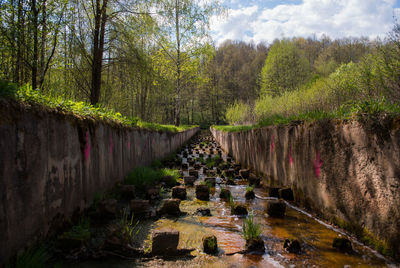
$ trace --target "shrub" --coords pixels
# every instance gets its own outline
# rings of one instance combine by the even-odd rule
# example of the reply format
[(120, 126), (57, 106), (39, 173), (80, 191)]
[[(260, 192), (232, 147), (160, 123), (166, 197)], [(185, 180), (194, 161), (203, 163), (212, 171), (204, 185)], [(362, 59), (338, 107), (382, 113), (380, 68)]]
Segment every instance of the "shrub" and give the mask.
[(226, 118), (230, 124), (242, 124), (253, 121), (252, 120), (251, 111), (251, 109), (249, 105), (242, 102), (237, 102), (237, 101), (226, 109)]

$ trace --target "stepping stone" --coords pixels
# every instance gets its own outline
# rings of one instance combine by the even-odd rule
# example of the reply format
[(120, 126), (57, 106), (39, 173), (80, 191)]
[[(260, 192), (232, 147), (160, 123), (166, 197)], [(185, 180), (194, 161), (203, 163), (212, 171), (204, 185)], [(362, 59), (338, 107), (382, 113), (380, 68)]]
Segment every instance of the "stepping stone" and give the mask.
[(279, 198), (279, 189), (281, 188), (273, 187), (269, 187), (269, 197), (274, 197)]
[(248, 169), (243, 169), (239, 170), (239, 175), (244, 179), (248, 179), (250, 175), (250, 170)]
[(182, 213), (180, 210), (179, 206), (181, 202), (181, 200), (179, 199), (166, 199), (162, 201), (161, 208), (158, 212), (159, 216), (164, 215), (176, 216), (180, 216)]
[(217, 240), (216, 236), (212, 235), (211, 236), (207, 236), (203, 238), (203, 251), (208, 254), (216, 254), (218, 251), (218, 247)]
[(281, 200), (270, 200), (269, 202), (268, 200), (267, 213), (270, 217), (284, 218), (286, 207), (286, 204)]
[(280, 198), (281, 198), (288, 201), (294, 201), (294, 197), (293, 192), (291, 188), (282, 188), (284, 189), (279, 189), (279, 194)]
[(199, 216), (212, 216), (209, 208), (199, 208), (196, 210), (196, 214)]
[(157, 230), (153, 232), (152, 237), (152, 254), (156, 255), (167, 256), (170, 254), (175, 254), (177, 251), (177, 249), (179, 241), (179, 233), (177, 230), (171, 229), (163, 229), (161, 230)]
[(235, 205), (235, 207), (233, 208), (231, 208), (231, 214), (236, 215), (243, 216), (248, 214), (248, 212), (245, 206), (241, 205)]
[(187, 197), (187, 192), (185, 187), (183, 186), (176, 186), (172, 188), (172, 196), (173, 198), (177, 198), (181, 200), (185, 200)]
[(206, 185), (196, 185), (196, 198), (200, 200), (209, 201), (209, 193), (210, 195), (209, 187)]
[(198, 170), (190, 169), (189, 171), (189, 175), (191, 176), (195, 176), (193, 177), (198, 178), (199, 174)]
[(185, 185), (188, 185), (193, 186), (195, 181), (196, 181), (196, 177), (192, 176), (186, 176), (183, 178), (184, 180)]

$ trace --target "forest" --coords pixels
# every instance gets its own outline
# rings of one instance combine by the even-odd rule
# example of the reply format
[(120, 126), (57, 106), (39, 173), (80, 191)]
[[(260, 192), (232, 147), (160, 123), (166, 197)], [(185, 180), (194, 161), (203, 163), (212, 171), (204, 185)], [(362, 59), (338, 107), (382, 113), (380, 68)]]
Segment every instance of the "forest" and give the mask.
[(2, 94), (12, 87), (12, 94), (24, 101), (34, 101), (67, 109), (82, 111), (95, 111), (101, 115), (112, 113), (114, 119), (131, 122), (151, 122), (163, 124), (208, 126), (225, 124), (264, 125), (300, 119), (347, 116), (355, 111), (370, 112), (390, 111), (397, 112), (400, 98), (400, 26), (395, 17), (392, 30), (384, 40), (355, 37), (332, 39), (328, 36), (304, 38), (300, 37), (282, 38), (269, 44), (228, 40), (217, 46), (210, 36), (210, 20), (212, 16), (225, 16), (225, 8), (217, 1), (163, 0), (143, 1), (105, 0), (8, 0), (0, 2), (0, 74)]

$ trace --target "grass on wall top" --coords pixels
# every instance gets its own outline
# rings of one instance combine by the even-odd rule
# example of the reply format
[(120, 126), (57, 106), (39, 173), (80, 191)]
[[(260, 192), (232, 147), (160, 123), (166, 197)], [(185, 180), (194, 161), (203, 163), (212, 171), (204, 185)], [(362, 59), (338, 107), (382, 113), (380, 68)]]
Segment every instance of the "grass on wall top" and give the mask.
[(99, 105), (94, 106), (85, 102), (78, 102), (60, 97), (56, 97), (43, 94), (40, 90), (34, 90), (30, 85), (26, 85), (19, 88), (14, 84), (0, 79), (0, 97), (4, 97), (11, 98), (24, 103), (40, 105), (46, 107), (68, 112), (78, 115), (103, 120), (109, 120), (113, 122), (121, 124), (128, 127), (139, 127), (145, 129), (167, 132), (174, 132), (172, 133), (181, 132), (196, 127), (191, 125), (183, 125), (178, 127), (173, 125), (166, 125), (144, 122), (136, 117), (127, 117), (122, 115), (122, 114), (111, 109), (107, 109)]
[(216, 130), (230, 132), (234, 132), (247, 131), (252, 129), (275, 125), (286, 125), (296, 121), (309, 122), (313, 122), (325, 119), (356, 119), (362, 117), (376, 117), (383, 114), (389, 114), (395, 116), (400, 116), (400, 106), (395, 104), (389, 104), (383, 99), (379, 100), (371, 100), (354, 103), (340, 106), (340, 108), (331, 112), (319, 111), (317, 110), (290, 116), (275, 115), (262, 119), (259, 123), (252, 125), (237, 125), (233, 126), (229, 125), (223, 126), (211, 126)]

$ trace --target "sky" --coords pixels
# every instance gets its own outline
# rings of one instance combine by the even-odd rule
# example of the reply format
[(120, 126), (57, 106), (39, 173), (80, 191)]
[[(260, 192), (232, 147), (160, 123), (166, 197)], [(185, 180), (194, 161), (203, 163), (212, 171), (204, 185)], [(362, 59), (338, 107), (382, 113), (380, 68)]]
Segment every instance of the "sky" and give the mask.
[(275, 38), (306, 37), (314, 37), (319, 38), (324, 34), (332, 38), (353, 37), (368, 37), (372, 39), (377, 37), (384, 38), (394, 25), (394, 15), (400, 20), (400, 0), (285, 0), (281, 1), (273, 0), (223, 0), (222, 4), (226, 7), (227, 15), (211, 18), (211, 34), (217, 45), (228, 39), (235, 40), (271, 43)]

